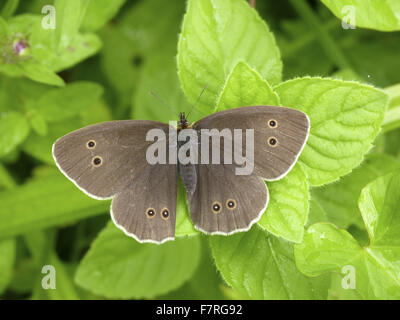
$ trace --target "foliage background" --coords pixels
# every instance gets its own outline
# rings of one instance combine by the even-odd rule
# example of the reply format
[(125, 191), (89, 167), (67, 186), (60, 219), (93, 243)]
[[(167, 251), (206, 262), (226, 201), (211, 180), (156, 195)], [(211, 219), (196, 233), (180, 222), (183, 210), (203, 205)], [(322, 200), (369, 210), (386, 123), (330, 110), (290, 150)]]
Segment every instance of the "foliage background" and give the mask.
[[(0, 297), (4, 299), (239, 299), (400, 299), (400, 58), (400, 7), (395, 0), (380, 1), (322, 0), (256, 1), (256, 11), (243, 0), (145, 0), (137, 1), (115, 0), (1, 0), (0, 5), (0, 193)], [(176, 111), (187, 111), (207, 82), (208, 87), (191, 121), (218, 110), (245, 105), (270, 104), (297, 108), (307, 113), (311, 120), (311, 135), (299, 162), (287, 177), (278, 182), (268, 183), (272, 201), (260, 222), (247, 232), (228, 237), (201, 235), (195, 231), (190, 221), (181, 186), (179, 195), (176, 240), (162, 245), (139, 244), (113, 226), (109, 217), (109, 202), (90, 199), (58, 172), (51, 156), (51, 145), (60, 136), (88, 124), (114, 119), (152, 119), (166, 122), (176, 117), (148, 92), (153, 89)], [(56, 290), (43, 290), (41, 269), (46, 264), (54, 265), (57, 273)], [(43, 5), (56, 6), (57, 29), (47, 31), (41, 27)], [(341, 21), (343, 5), (355, 5), (357, 29), (342, 29)], [(342, 289), (342, 266), (353, 265), (357, 272), (355, 290)]]

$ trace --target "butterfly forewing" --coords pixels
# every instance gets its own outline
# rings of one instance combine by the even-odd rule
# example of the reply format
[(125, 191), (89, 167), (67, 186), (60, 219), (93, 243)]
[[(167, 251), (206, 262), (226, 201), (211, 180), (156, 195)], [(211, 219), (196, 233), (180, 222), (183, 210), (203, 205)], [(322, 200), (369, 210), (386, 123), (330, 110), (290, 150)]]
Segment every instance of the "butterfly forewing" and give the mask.
[[(223, 111), (211, 115), (200, 120), (194, 124), (193, 128), (197, 130), (213, 128), (220, 130), (227, 128), (233, 132), (234, 129), (239, 129), (243, 131), (243, 137), (246, 129), (254, 130), (254, 139), (253, 143), (254, 157), (254, 174), (269, 180), (276, 180), (281, 178), (287, 174), (294, 165), (306, 142), (309, 130), (309, 120), (306, 114), (300, 111), (283, 107), (265, 106), (256, 106), (252, 107), (245, 107)], [(242, 150), (234, 150), (235, 153), (239, 152), (246, 156), (246, 145), (250, 142), (243, 139)]]

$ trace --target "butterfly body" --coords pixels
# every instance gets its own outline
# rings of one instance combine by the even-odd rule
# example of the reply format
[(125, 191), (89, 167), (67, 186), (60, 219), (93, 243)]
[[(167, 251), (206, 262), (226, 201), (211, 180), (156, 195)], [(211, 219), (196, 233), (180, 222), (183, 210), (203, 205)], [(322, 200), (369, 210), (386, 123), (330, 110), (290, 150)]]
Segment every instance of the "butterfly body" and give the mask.
[[(183, 112), (180, 115), (177, 128), (156, 121), (132, 120), (114, 121), (97, 124), (74, 131), (57, 140), (53, 146), (53, 156), (59, 169), (82, 190), (90, 196), (99, 199), (113, 198), (111, 209), (111, 215), (114, 223), (128, 235), (142, 242), (152, 242), (161, 243), (174, 238), (175, 230), (178, 173), (186, 190), (189, 209), (194, 226), (199, 230), (209, 234), (230, 234), (248, 229), (259, 219), (266, 209), (269, 197), (267, 186), (263, 180), (277, 180), (286, 175), (294, 165), (308, 137), (309, 125), (308, 117), (300, 111), (281, 107), (267, 106), (255, 106), (238, 108), (215, 113), (190, 125)], [(158, 163), (150, 163), (147, 154), (155, 142), (148, 138), (150, 131), (155, 129), (161, 131), (164, 137), (157, 140), (171, 146), (165, 149), (167, 154), (166, 159), (173, 158), (174, 162)], [(181, 160), (182, 154), (191, 157), (196, 155), (198, 162), (194, 163)], [(221, 137), (215, 134), (226, 130), (233, 133), (216, 144)], [(232, 146), (231, 162), (225, 160), (226, 146)], [(191, 132), (192, 138), (180, 139), (180, 133)], [(215, 152), (221, 162), (214, 161)]]

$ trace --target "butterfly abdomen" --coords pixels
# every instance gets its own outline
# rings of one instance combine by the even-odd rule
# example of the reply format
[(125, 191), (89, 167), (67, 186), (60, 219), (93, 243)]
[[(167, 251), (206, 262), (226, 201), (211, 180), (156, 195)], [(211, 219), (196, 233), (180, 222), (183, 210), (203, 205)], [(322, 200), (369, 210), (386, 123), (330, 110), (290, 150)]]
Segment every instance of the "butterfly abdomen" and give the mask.
[(188, 164), (184, 165), (180, 163), (179, 164), (179, 173), (181, 177), (182, 181), (187, 192), (191, 195), (195, 192), (197, 183), (197, 177), (196, 168), (194, 164)]

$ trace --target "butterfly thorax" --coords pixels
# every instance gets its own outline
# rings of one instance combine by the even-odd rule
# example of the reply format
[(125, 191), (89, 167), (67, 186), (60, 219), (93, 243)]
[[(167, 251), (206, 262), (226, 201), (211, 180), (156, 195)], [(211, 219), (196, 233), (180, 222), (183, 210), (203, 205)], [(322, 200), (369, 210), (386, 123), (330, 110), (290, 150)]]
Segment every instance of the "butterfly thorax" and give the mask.
[(189, 124), (188, 120), (187, 120), (184, 112), (182, 112), (179, 114), (178, 129), (178, 133), (181, 130), (189, 128)]

